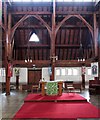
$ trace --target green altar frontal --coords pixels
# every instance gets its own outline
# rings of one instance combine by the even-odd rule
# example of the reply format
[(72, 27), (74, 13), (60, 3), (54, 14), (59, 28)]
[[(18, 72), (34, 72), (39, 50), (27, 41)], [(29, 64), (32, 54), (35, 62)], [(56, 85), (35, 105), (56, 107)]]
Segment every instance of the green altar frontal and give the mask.
[(46, 83), (46, 94), (49, 95), (57, 95), (58, 93), (58, 83), (54, 81), (50, 81)]

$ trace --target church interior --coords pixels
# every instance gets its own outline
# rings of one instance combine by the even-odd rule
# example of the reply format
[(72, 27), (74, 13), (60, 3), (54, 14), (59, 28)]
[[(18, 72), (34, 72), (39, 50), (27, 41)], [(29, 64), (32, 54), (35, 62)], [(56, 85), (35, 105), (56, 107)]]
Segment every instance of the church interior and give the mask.
[(0, 119), (3, 120), (68, 120), (100, 120), (100, 1), (98, 0), (0, 0)]

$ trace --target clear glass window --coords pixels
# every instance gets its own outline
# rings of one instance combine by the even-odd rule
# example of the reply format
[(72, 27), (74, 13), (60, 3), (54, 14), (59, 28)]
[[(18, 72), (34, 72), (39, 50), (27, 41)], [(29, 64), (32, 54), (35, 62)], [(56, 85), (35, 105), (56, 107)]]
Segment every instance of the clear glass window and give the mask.
[(90, 75), (91, 75), (91, 68), (88, 68), (87, 70), (87, 74)]
[[(55, 0), (58, 2), (98, 2), (100, 0)], [(53, 0), (11, 0), (14, 2), (51, 2)]]
[(60, 69), (56, 69), (56, 75), (59, 76), (60, 74)]
[(72, 69), (70, 67), (68, 70), (68, 75), (72, 75)]
[(63, 68), (61, 70), (61, 75), (66, 75), (66, 70), (67, 69)]
[(73, 75), (78, 75), (78, 70), (74, 68), (73, 69)]

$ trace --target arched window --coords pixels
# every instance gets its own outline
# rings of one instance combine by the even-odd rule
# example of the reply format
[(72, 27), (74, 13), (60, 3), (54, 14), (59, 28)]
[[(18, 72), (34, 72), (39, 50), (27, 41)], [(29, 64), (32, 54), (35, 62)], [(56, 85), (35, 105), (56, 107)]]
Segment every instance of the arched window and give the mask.
[(39, 42), (39, 39), (37, 35), (35, 34), (37, 33), (32, 33), (32, 35), (30, 37), (29, 42)]

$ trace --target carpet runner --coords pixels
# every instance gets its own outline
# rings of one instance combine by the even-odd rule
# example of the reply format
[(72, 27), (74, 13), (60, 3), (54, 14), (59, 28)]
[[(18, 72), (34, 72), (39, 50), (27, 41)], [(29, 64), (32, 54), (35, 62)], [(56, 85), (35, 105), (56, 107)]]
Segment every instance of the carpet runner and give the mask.
[(53, 96), (49, 96), (45, 95), (47, 96), (43, 96), (40, 94), (29, 94), (24, 100), (24, 102), (47, 102), (45, 101), (56, 102), (54, 101), (59, 102), (61, 101), (66, 102), (79, 102), (79, 101), (83, 102), (87, 102), (87, 100), (83, 97), (78, 94), (74, 93), (68, 93), (70, 94), (63, 93), (60, 97), (59, 95)]
[[(84, 100), (83, 97), (77, 94), (74, 94), (76, 95), (72, 97), (72, 95), (68, 97), (68, 95), (69, 94), (64, 93), (62, 96), (45, 96), (41, 98), (39, 94), (35, 95), (37, 94), (30, 94), (26, 97), (24, 101), (25, 101), (21, 108), (19, 110), (15, 115), (13, 118), (13, 120), (22, 119), (20, 120), (28, 119), (26, 120), (31, 119), (38, 119), (42, 118), (40, 119), (57, 120), (77, 120), (79, 118), (90, 118), (88, 119), (95, 118), (100, 118), (100, 110), (85, 100), (85, 102), (81, 102)], [(58, 101), (51, 102), (50, 101), (44, 102), (42, 100), (44, 99), (46, 100), (50, 99), (48, 98), (50, 97), (51, 100), (55, 98), (57, 99), (55, 100), (59, 100)], [(67, 102), (67, 101), (65, 102), (62, 101), (63, 100), (61, 99), (65, 97), (66, 99), (68, 98), (68, 100), (70, 99), (74, 100), (71, 102)], [(79, 101), (79, 99), (80, 97), (80, 101), (78, 102), (74, 102), (75, 96), (79, 96), (77, 97)], [(42, 102), (32, 102), (33, 100), (37, 100), (35, 99), (40, 100), (41, 100), (41, 101)], [(57, 102), (60, 100), (61, 100), (60, 102)], [(32, 101), (30, 102), (27, 101)]]

